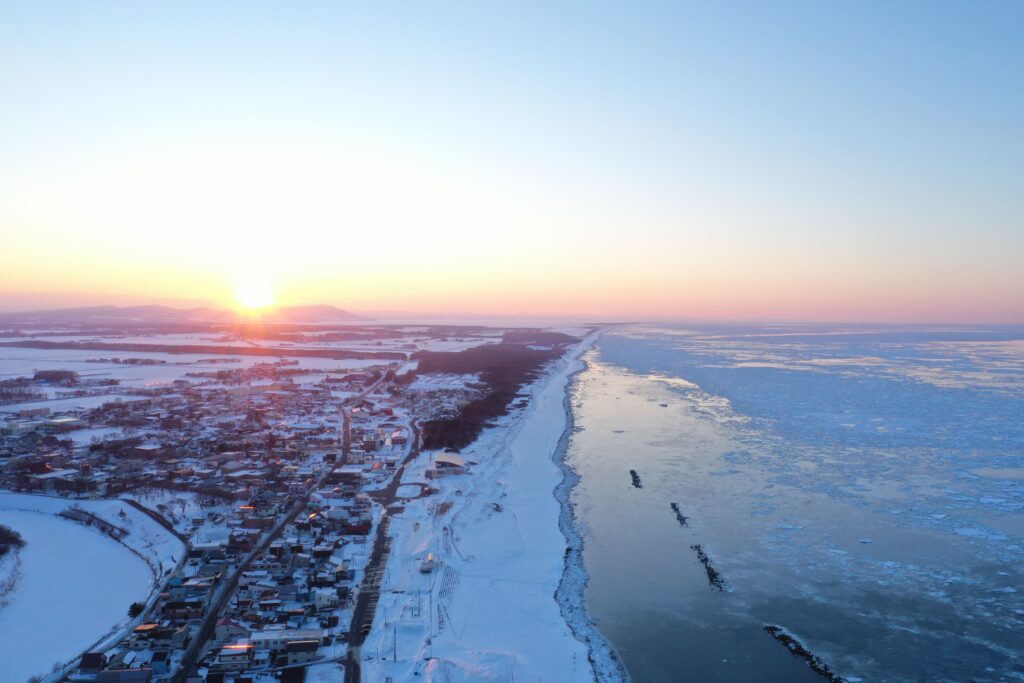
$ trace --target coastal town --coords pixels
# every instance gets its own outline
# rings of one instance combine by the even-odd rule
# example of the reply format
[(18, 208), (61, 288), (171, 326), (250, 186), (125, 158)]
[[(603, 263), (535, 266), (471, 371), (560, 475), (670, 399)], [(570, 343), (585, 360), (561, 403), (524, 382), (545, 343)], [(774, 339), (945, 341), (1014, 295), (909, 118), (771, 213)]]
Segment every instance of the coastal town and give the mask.
[[(450, 518), (476, 483), (481, 433), (505, 431), (531, 404), (531, 389), (578, 338), (560, 332), (479, 328), (302, 329), (284, 342), (233, 331), (187, 344), (162, 330), (141, 341), (123, 332), (108, 337), (90, 330), (71, 339), (12, 327), (0, 342), (1, 351), (32, 354), (23, 372), (4, 368), (0, 391), (0, 509), (45, 511), (124, 546), (148, 563), (154, 581), (150, 593), (124, 601), (121, 616), (107, 633), (94, 633), (76, 652), (54, 651), (45, 670), (34, 671), (28, 680), (112, 683), (240, 683), (360, 680), (362, 667), (375, 671), (364, 680), (400, 680), (431, 668), (430, 644), (445, 628), (455, 575), (447, 562), (462, 552)], [(399, 620), (428, 646), (400, 653)], [(18, 599), (18, 573), (9, 570), (7, 593)], [(174, 347), (202, 346), (205, 354), (184, 356)], [(404, 661), (404, 676), (380, 669)], [(500, 513), (501, 500), (486, 503)]]

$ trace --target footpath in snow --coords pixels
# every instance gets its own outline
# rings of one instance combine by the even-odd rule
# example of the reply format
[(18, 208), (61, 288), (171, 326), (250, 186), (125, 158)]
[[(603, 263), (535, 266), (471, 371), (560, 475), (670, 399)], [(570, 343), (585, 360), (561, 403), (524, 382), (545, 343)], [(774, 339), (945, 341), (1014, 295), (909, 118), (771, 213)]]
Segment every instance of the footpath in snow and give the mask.
[[(49, 674), (56, 663), (62, 665), (77, 658), (81, 652), (112, 641), (131, 624), (126, 612), (132, 602), (148, 600), (164, 574), (184, 556), (183, 544), (147, 515), (119, 500), (76, 500), (0, 492), (0, 523), (17, 530), (27, 543), (14, 558), (5, 558), (0, 569), (0, 582), (9, 590), (0, 602), (0, 679), (20, 683), (37, 674)], [(97, 529), (57, 516), (74, 505), (128, 532), (120, 543)]]
[[(593, 334), (556, 362), (546, 375), (525, 389), (532, 395), (528, 406), (503, 418), (500, 424), (487, 430), (461, 454), (470, 465), (468, 473), (436, 480), (437, 494), (404, 503), (404, 511), (391, 517), (392, 554), (385, 572), (372, 632), (362, 647), (360, 656), (363, 680), (424, 681), (616, 681), (625, 678), (609, 646), (594, 629), (582, 606), (586, 577), (579, 559), (578, 538), (571, 532), (571, 515), (562, 504), (567, 490), (559, 460), (570, 423), (566, 393), (573, 374), (584, 367), (578, 356), (593, 344)], [(403, 483), (422, 482), (434, 452), (424, 452), (406, 471)], [(421, 572), (421, 564), (431, 553), (439, 564), (433, 572)]]

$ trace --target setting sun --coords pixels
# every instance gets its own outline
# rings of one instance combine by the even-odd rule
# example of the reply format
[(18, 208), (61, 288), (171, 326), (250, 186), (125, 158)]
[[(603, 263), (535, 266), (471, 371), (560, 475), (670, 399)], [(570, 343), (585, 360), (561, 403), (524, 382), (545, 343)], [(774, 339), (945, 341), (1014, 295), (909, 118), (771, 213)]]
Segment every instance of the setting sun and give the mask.
[(238, 281), (235, 290), (236, 303), (243, 309), (253, 311), (268, 308), (273, 304), (273, 290), (269, 282), (265, 278), (251, 277)]

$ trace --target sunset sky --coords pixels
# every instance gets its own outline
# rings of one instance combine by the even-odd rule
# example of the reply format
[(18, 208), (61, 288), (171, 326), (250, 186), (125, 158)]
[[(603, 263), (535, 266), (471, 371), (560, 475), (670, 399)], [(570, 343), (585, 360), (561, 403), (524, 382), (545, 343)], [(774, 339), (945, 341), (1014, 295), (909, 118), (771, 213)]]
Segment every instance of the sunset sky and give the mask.
[(868, 321), (1024, 322), (1024, 2), (718, 2), (697, 3), (220, 3), (4, 2), (0, 12), (0, 310), (91, 304), (190, 301), (231, 305), (244, 281), (271, 289), (277, 303), (329, 303), (357, 311)]

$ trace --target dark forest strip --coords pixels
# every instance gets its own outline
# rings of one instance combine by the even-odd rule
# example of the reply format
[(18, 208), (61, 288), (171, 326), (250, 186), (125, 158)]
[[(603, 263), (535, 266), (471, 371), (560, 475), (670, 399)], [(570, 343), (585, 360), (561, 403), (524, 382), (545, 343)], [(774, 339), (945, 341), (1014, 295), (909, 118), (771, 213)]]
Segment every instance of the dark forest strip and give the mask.
[[(540, 376), (545, 365), (559, 358), (564, 352), (567, 342), (576, 340), (565, 335), (559, 335), (560, 342), (543, 349), (528, 344), (537, 344), (536, 336), (519, 333), (514, 337), (518, 343), (504, 342), (479, 346), (456, 352), (421, 351), (412, 356), (418, 363), (415, 374), (447, 373), (456, 374), (480, 374), (481, 382), (486, 386), (485, 395), (462, 406), (457, 416), (423, 423), (423, 449), (452, 448), (458, 450), (472, 443), (491, 420), (507, 414), (509, 406), (524, 385)], [(411, 374), (402, 377), (411, 382)], [(552, 337), (544, 336), (545, 341), (553, 341)]]

